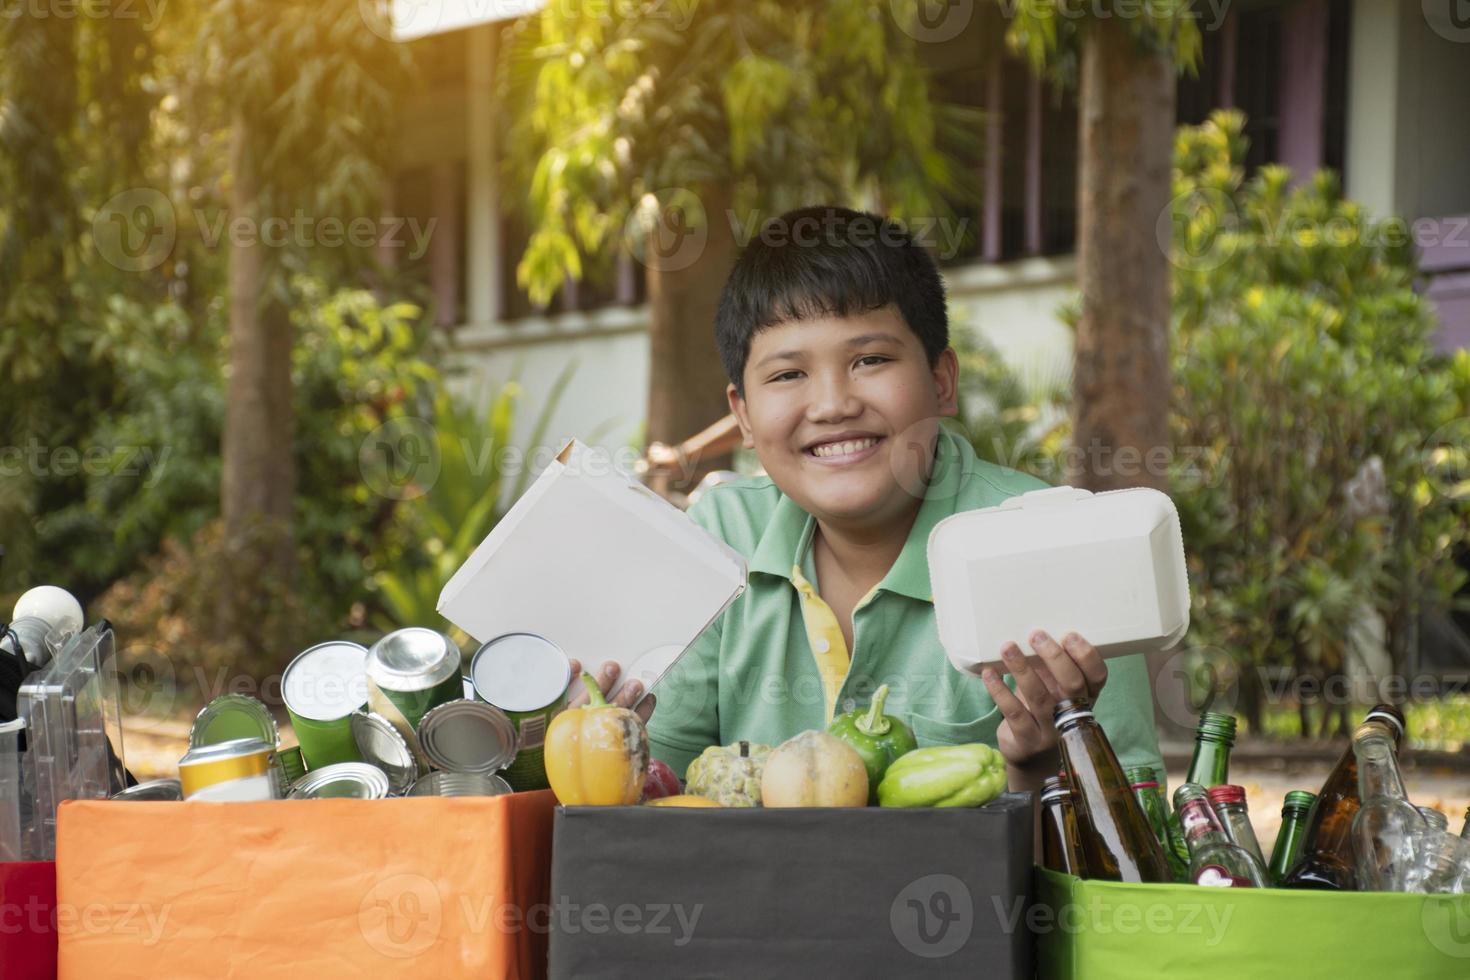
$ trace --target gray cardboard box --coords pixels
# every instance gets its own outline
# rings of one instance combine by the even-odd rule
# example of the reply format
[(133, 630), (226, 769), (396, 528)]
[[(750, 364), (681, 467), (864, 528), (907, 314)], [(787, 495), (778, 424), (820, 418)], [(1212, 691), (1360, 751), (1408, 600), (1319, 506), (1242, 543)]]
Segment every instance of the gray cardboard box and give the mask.
[(691, 809), (632, 807), (558, 807), (554, 825), (549, 976), (554, 980), (605, 978), (748, 978), (808, 980), (815, 976), (840, 976), (845, 980), (909, 977), (1032, 977), (1034, 948), (1024, 918), (1032, 887), (1032, 803), (1030, 794), (1007, 794), (983, 807), (971, 809)]

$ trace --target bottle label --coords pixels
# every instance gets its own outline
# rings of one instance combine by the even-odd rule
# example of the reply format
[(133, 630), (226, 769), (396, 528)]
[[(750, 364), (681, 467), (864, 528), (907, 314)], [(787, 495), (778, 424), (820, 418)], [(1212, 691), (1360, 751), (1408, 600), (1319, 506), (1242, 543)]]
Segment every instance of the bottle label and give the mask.
[(1247, 878), (1231, 875), (1227, 869), (1221, 866), (1212, 864), (1201, 867), (1195, 878), (1195, 884), (1210, 887), (1255, 887), (1253, 882)]

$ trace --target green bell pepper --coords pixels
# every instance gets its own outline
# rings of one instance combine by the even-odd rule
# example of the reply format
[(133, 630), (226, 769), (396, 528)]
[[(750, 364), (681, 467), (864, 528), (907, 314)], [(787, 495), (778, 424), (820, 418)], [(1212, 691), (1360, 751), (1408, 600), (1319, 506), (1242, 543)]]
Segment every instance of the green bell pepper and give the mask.
[(1002, 793), (1006, 787), (1005, 760), (998, 751), (986, 744), (970, 744), (928, 747), (909, 752), (891, 764), (878, 788), (879, 805), (886, 807), (976, 807), (988, 802)]
[(876, 804), (878, 786), (891, 762), (917, 748), (917, 741), (911, 729), (900, 718), (883, 714), (883, 707), (889, 692), (888, 684), (876, 689), (869, 709), (857, 709), (835, 718), (828, 726), (828, 732), (857, 751), (867, 770), (870, 805)]

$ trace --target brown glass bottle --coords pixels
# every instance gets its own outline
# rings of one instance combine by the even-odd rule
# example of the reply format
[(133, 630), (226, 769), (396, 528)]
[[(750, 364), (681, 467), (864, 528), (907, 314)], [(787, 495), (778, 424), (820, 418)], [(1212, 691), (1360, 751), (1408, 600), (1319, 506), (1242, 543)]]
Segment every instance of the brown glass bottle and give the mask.
[(1069, 781), (1064, 773), (1045, 779), (1040, 797), (1042, 817), (1043, 865), (1050, 869), (1083, 878), (1087, 877), (1081, 856), (1081, 846)]
[(1071, 782), (1082, 856), (1089, 878), (1125, 882), (1167, 883), (1173, 880), (1165, 854), (1131, 788), (1122, 768), (1092, 710), (1091, 702), (1085, 699), (1064, 699), (1056, 705), (1054, 718), (1063, 761)]
[[(1352, 821), (1360, 807), (1357, 764), (1353, 749), (1349, 746), (1324, 783), (1308, 819), (1301, 857), (1283, 881), (1283, 887), (1328, 890), (1357, 890), (1357, 879), (1352, 841)], [(1402, 713), (1392, 705), (1380, 704), (1369, 711), (1363, 723), (1377, 722), (1387, 729), (1396, 747), (1404, 732), (1405, 725)]]

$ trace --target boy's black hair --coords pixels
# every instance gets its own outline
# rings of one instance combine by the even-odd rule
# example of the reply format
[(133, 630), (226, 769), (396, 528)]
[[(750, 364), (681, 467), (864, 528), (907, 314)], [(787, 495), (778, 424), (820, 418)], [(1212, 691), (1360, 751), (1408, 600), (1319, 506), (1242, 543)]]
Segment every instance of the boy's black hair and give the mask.
[(727, 374), (743, 398), (743, 375), (753, 336), (761, 330), (784, 322), (828, 316), (849, 317), (893, 305), (923, 345), (932, 367), (949, 343), (944, 288), (935, 262), (902, 225), (890, 218), (831, 205), (796, 209), (766, 222), (738, 259), (722, 293), (715, 324), (716, 343)]

